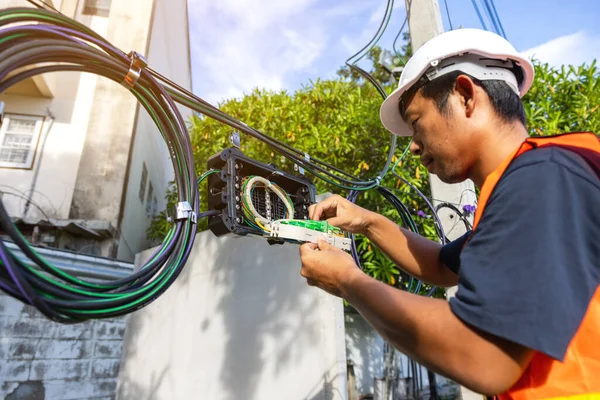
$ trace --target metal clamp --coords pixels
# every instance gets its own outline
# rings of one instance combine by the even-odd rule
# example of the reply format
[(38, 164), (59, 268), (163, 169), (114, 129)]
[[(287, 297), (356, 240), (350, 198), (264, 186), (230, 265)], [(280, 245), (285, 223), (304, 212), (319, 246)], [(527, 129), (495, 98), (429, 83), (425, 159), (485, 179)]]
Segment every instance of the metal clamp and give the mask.
[(237, 130), (232, 130), (232, 131), (230, 134), (230, 141), (233, 145), (234, 146), (239, 149), (241, 145), (241, 140), (239, 132), (235, 131)]
[[(176, 204), (175, 209), (175, 216), (174, 220), (190, 219), (192, 223), (197, 224), (197, 214), (193, 210), (189, 202), (185, 201), (186, 202), (180, 202)], [(169, 222), (173, 222), (173, 218), (169, 217)]]
[[(304, 153), (304, 157), (305, 161), (310, 162), (310, 155), (308, 153)], [(304, 175), (305, 173), (305, 171), (303, 167), (299, 167), (299, 170), (300, 174)]]
[(129, 89), (134, 87), (140, 77), (142, 69), (146, 68), (148, 65), (146, 58), (140, 54), (134, 51), (132, 51), (127, 55), (131, 61), (129, 70), (122, 83), (121, 84), (125, 87)]

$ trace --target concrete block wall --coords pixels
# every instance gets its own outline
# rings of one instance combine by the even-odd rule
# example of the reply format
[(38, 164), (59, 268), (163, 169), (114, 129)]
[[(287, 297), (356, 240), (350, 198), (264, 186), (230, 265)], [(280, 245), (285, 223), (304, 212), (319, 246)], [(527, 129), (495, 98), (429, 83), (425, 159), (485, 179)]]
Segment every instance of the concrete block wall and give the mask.
[(124, 318), (112, 320), (100, 320), (71, 325), (60, 324), (50, 321), (35, 309), (0, 293), (0, 399), (11, 400), (19, 399), (36, 400), (114, 399), (117, 385), (121, 353), (126, 322)]

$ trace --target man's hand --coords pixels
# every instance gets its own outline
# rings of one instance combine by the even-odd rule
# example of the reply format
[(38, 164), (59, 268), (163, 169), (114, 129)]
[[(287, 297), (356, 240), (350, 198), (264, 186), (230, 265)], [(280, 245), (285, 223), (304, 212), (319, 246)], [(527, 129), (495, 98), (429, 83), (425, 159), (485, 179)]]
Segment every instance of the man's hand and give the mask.
[(362, 273), (358, 268), (351, 256), (342, 250), (331, 245), (324, 240), (320, 239), (318, 244), (312, 243), (305, 243), (300, 248), (300, 255), (302, 264), (301, 275), (307, 279), (307, 283), (312, 286), (316, 286), (335, 296), (343, 297), (343, 286), (357, 273)]
[(328, 223), (350, 233), (365, 234), (375, 214), (358, 206), (338, 195), (334, 195), (317, 204), (309, 207), (309, 218), (313, 220), (319, 220), (326, 219)]

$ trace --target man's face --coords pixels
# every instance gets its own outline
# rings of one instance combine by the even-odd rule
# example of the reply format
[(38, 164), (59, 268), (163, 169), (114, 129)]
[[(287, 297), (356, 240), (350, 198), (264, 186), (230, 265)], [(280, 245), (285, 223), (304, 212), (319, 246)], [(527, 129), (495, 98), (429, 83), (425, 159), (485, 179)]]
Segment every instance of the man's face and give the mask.
[(436, 174), (443, 181), (447, 183), (458, 183), (467, 179), (470, 167), (467, 151), (472, 144), (470, 139), (469, 127), (464, 118), (460, 118), (460, 103), (459, 96), (451, 94), (448, 99), (447, 110), (442, 114), (433, 100), (423, 98), (419, 90), (413, 98), (406, 110), (405, 115), (406, 121), (413, 132), (413, 141), (410, 149), (413, 154), (420, 156), (421, 161), (430, 173)]

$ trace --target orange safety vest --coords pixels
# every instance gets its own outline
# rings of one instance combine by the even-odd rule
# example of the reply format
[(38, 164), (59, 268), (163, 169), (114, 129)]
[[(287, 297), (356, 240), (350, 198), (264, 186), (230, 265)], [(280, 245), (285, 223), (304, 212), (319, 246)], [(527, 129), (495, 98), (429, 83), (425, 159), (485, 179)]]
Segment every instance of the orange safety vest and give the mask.
[[(536, 352), (520, 379), (506, 392), (498, 396), (499, 400), (576, 399), (600, 400), (600, 290), (597, 290), (591, 300), (584, 318), (569, 346), (563, 362), (558, 361), (540, 352)], [(487, 177), (481, 189), (478, 205), (474, 218), (473, 231), (475, 230), (485, 210), (485, 206), (498, 182), (512, 161), (527, 151), (540, 147), (557, 146), (571, 150), (582, 156), (597, 174), (600, 179), (600, 139), (592, 133), (571, 133), (551, 137), (529, 138), (493, 172)]]

